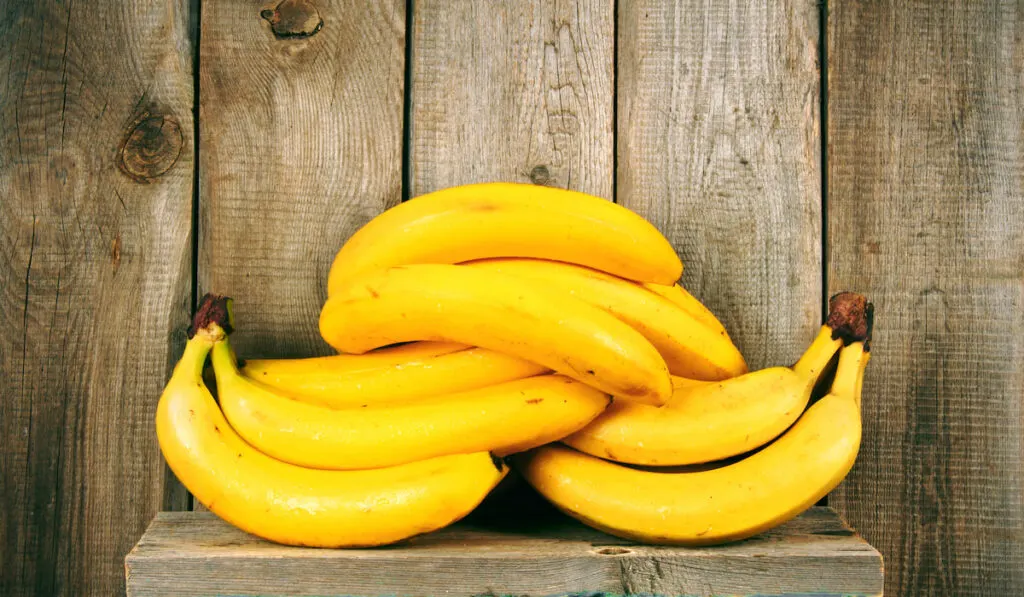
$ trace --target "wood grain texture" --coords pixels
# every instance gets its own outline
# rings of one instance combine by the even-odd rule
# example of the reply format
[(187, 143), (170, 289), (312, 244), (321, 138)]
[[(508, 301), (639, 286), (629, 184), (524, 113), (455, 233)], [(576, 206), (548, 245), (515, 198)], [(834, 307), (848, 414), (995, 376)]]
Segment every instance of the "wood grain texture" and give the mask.
[(187, 496), (165, 471), (159, 454), (153, 422), (157, 398), (184, 341), (191, 292), (192, 102), (192, 52), (187, 1), (142, 0), (130, 3), (5, 2), (0, 10), (0, 227), (0, 433), (0, 593), (6, 597), (25, 595), (113, 595), (124, 592), (123, 559), (159, 509), (187, 508)]
[(805, 350), (821, 321), (821, 225), (818, 39), (818, 9), (815, 0), (745, 0), (717, 3), (694, 0), (675, 2), (643, 0), (619, 6), (617, 106), (618, 135), (617, 202), (649, 218), (672, 242), (684, 262), (683, 284), (719, 316), (752, 368), (791, 363)]
[(413, 5), (409, 139), (409, 196), (461, 184), (494, 180), (531, 182), (586, 192), (610, 199), (613, 194), (613, 105), (614, 3), (610, 0), (586, 1), (520, 2), (513, 0), (490, 2), (418, 0)]
[(179, 597), (218, 594), (274, 596), (281, 595), (557, 595), (561, 594), (758, 595), (878, 595), (882, 587), (880, 555), (845, 525), (831, 510), (817, 507), (790, 523), (757, 538), (725, 547), (693, 549), (643, 546), (602, 534), (561, 516), (540, 529), (502, 531), (463, 523), (383, 549), (330, 550), (286, 547), (265, 542), (232, 527), (208, 513), (161, 513), (126, 560), (128, 597)]
[(1024, 595), (1024, 446), (1021, 439), (1024, 393), (1024, 32), (1024, 4), (1011, 0), (952, 0), (945, 2), (832, 2), (829, 20), (828, 278), (831, 289), (849, 288), (864, 292), (876, 302), (875, 353), (864, 388), (865, 444), (853, 473), (830, 499), (883, 553), (886, 559), (886, 594), (922, 596)]
[(261, 4), (238, 0), (203, 3), (200, 63), (200, 289), (235, 297), (236, 348), (242, 356), (296, 356), (330, 353), (317, 332), (318, 313), (326, 296), (326, 274), (337, 250), (358, 227), (401, 199), (405, 10), (402, 0), (358, 1), (291, 0)]

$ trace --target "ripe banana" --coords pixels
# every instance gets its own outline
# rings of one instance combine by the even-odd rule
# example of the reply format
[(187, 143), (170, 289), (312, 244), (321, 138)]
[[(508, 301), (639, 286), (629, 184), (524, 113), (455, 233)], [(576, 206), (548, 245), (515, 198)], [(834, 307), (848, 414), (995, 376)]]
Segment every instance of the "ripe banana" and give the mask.
[(671, 384), (665, 361), (651, 344), (635, 330), (597, 307), (539, 284), (477, 268), (455, 265), (422, 264), (396, 267), (370, 273), (344, 286), (327, 301), (320, 315), (320, 331), (326, 342), (341, 352), (359, 353), (392, 343), (413, 340), (454, 341), (487, 348), (529, 360), (579, 380), (622, 399), (658, 405), (663, 404), (671, 394)]
[[(277, 393), (306, 403), (333, 408), (357, 407), (366, 404), (378, 405), (449, 394), (480, 388), (545, 373), (547, 368), (526, 360), (482, 348), (467, 348), (453, 352), (437, 353), (440, 347), (465, 347), (452, 343), (419, 342), (398, 348), (417, 347), (403, 352), (409, 359), (403, 360), (375, 351), (362, 355), (338, 355), (301, 359), (247, 360), (239, 368), (244, 376), (274, 389)], [(368, 362), (360, 361), (368, 357), (379, 357)]]
[(658, 294), (684, 310), (713, 330), (728, 337), (726, 329), (719, 319), (701, 302), (678, 283), (670, 286), (654, 283), (643, 283), (644, 287)]
[(385, 469), (346, 472), (311, 470), (274, 460), (244, 442), (226, 421), (202, 379), (203, 365), (212, 345), (225, 335), (221, 325), (208, 319), (199, 323), (157, 406), (156, 425), (159, 445), (170, 468), (197, 500), (226, 521), (254, 535), (284, 544), (325, 547), (349, 547), (383, 545), (449, 525), (473, 510), (507, 473), (503, 465), (486, 452), (442, 457)]
[(560, 445), (545, 446), (529, 453), (518, 463), (526, 480), (560, 509), (591, 526), (611, 534), (650, 543), (690, 545), (716, 544), (750, 537), (793, 518), (818, 501), (843, 480), (855, 461), (861, 438), (861, 420), (856, 393), (864, 354), (864, 342), (856, 342), (843, 349), (831, 393), (810, 407), (790, 430), (764, 449), (736, 463), (700, 472), (657, 472), (636, 469), (599, 459)]
[(269, 456), (296, 465), (320, 469), (350, 470), (388, 467), (445, 455), (489, 451), (502, 455), (522, 451), (557, 440), (587, 424), (609, 405), (609, 396), (563, 375), (541, 375), (451, 395), (428, 398), (402, 404), (375, 405), (335, 410), (291, 400), (257, 384), (239, 374), (227, 338), (214, 346), (212, 356), (220, 404), (229, 423), (245, 441)]
[(329, 273), (328, 295), (333, 297), (343, 285), (362, 274), (399, 265), (419, 263), (454, 263), (490, 257), (540, 257), (581, 264), (632, 280), (672, 284), (681, 276), (682, 265), (672, 246), (652, 224), (622, 206), (583, 193), (534, 185), (509, 183), (482, 183), (455, 187), (423, 195), (389, 209), (358, 230), (337, 253)]
[(282, 385), (294, 381), (302, 381), (308, 376), (332, 376), (386, 368), (465, 350), (471, 347), (463, 344), (444, 342), (412, 342), (382, 348), (359, 355), (334, 355), (319, 357), (288, 359), (248, 359), (239, 364), (243, 373), (264, 383)]
[(663, 297), (633, 282), (582, 266), (540, 259), (500, 258), (469, 262), (467, 266), (517, 277), (572, 296), (604, 310), (632, 327), (650, 341), (663, 357), (671, 374), (699, 380), (723, 380), (747, 373), (747, 366), (739, 351), (724, 333), (716, 332), (690, 313)]
[(841, 338), (832, 339), (833, 329), (825, 324), (807, 351), (793, 367), (775, 367), (761, 370), (718, 382), (699, 381), (673, 377), (674, 393), (668, 404), (660, 408), (645, 405), (614, 402), (608, 410), (587, 426), (564, 440), (567, 444), (585, 453), (619, 462), (642, 465), (683, 465), (715, 461), (747, 452), (772, 440), (788, 428), (800, 416), (807, 404), (816, 381), (842, 343)]

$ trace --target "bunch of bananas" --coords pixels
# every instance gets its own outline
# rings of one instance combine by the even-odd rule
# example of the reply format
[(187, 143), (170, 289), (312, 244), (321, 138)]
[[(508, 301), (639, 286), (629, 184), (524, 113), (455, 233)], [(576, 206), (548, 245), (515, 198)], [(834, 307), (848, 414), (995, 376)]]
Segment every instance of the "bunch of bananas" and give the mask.
[[(838, 484), (853, 464), (860, 442), (860, 383), (867, 360), (872, 308), (860, 295), (845, 292), (833, 298), (828, 320), (796, 365), (750, 372), (719, 320), (677, 283), (683, 267), (668, 241), (647, 221), (619, 206), (584, 194), (529, 185), (494, 183), (458, 187), (420, 197), (384, 212), (357, 232), (338, 252), (329, 275), (329, 297), (320, 315), (320, 334), (341, 354), (321, 358), (237, 361), (230, 344), (231, 300), (207, 294), (198, 308), (184, 353), (158, 403), (157, 430), (161, 449), (172, 470), (202, 504), (241, 529), (280, 543), (327, 547), (383, 545), (446, 526), (473, 510), (507, 473), (507, 460), (543, 496), (569, 515), (606, 532), (651, 543), (708, 544), (746, 538), (798, 515)], [(807, 408), (815, 387), (838, 351), (840, 355), (830, 393)], [(217, 401), (204, 384), (202, 373), (209, 355), (216, 379)]]

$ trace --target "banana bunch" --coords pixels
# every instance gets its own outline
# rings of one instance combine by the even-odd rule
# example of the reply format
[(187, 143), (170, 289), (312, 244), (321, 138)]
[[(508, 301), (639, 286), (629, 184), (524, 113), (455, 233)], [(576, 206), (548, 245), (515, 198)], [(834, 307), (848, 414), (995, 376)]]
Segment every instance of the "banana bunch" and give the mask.
[[(472, 511), (505, 476), (509, 460), (535, 489), (565, 512), (607, 532), (655, 543), (716, 543), (746, 537), (793, 517), (838, 483), (851, 466), (859, 444), (859, 381), (866, 361), (871, 309), (862, 296), (846, 293), (833, 298), (829, 319), (796, 365), (752, 372), (716, 316), (677, 283), (683, 267), (669, 242), (650, 224), (625, 208), (581, 193), (521, 184), (487, 183), (452, 188), (419, 197), (384, 212), (355, 233), (337, 253), (328, 277), (328, 297), (318, 319), (321, 335), (339, 354), (315, 358), (238, 360), (231, 346), (231, 299), (204, 296), (190, 329), (190, 338), (157, 407), (157, 431), (161, 449), (172, 470), (201, 503), (232, 524), (266, 539), (287, 544), (329, 547), (380, 546), (447, 526)], [(837, 352), (841, 354), (831, 394), (807, 409), (813, 391)], [(216, 401), (201, 377), (208, 358), (216, 380)]]

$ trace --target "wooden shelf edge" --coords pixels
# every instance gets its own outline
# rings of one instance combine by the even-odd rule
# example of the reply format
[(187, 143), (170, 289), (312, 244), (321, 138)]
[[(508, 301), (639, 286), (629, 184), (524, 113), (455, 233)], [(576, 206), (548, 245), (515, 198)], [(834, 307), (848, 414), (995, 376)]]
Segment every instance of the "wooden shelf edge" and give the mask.
[(382, 596), (387, 595), (715, 595), (881, 595), (883, 586), (882, 556), (829, 508), (813, 508), (796, 519), (750, 540), (720, 547), (688, 548), (640, 545), (597, 532), (567, 518), (547, 519), (518, 529), (466, 522), (386, 548), (343, 550), (297, 548), (275, 545), (240, 531), (207, 512), (161, 512), (125, 560), (128, 597), (219, 595), (247, 596), (308, 595)]

